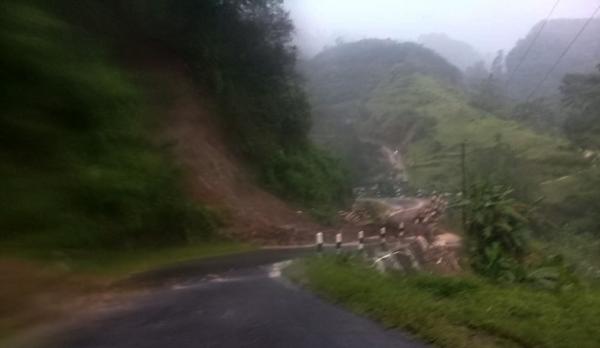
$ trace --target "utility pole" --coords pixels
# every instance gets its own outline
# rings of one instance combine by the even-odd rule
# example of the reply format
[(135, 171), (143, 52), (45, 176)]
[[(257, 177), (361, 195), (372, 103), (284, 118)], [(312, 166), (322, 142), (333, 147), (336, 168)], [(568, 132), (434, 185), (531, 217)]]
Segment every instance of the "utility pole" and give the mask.
[(461, 168), (462, 184), (462, 188), (461, 197), (463, 201), (462, 208), (462, 223), (463, 231), (466, 230), (466, 219), (467, 221), (466, 212), (466, 208), (465, 204), (467, 197), (467, 189), (466, 166), (466, 143), (462, 141), (461, 146)]

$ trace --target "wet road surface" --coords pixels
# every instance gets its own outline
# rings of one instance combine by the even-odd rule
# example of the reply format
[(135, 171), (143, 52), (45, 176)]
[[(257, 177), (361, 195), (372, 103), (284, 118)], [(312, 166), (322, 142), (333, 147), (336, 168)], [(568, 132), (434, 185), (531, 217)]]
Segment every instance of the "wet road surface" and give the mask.
[[(310, 293), (290, 284), (280, 276), (279, 268), (270, 263), (288, 258), (300, 256), (313, 250), (270, 250), (183, 264), (134, 278), (129, 281), (161, 284), (135, 301), (77, 324), (62, 332), (44, 346), (65, 348), (176, 347), (180, 348), (195, 347), (274, 347), (299, 348), (374, 347), (418, 348), (426, 346), (409, 339), (397, 330), (385, 330), (375, 323), (322, 300)], [(236, 267), (243, 260), (245, 267)]]

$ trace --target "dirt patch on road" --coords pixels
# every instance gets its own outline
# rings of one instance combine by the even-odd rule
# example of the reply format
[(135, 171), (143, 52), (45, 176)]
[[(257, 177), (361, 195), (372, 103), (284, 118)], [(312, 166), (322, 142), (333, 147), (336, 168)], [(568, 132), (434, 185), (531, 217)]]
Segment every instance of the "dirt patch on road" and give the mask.
[(22, 330), (30, 328), (39, 324), (52, 322), (60, 318), (64, 318), (83, 309), (89, 310), (92, 306), (99, 306), (114, 297), (114, 293), (101, 293), (97, 291), (107, 288), (108, 282), (99, 277), (94, 277), (74, 274), (66, 270), (62, 270), (60, 265), (50, 265), (43, 267), (38, 263), (9, 259), (1, 259), (0, 267), (0, 341), (15, 334)]

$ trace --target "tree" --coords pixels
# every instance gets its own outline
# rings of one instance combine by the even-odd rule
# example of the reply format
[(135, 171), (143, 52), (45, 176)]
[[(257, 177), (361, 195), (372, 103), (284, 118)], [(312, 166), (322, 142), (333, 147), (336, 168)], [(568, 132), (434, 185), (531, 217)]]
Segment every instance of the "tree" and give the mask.
[[(596, 73), (594, 74), (572, 74), (566, 75), (562, 81), (561, 90), (563, 97), (563, 103), (569, 112), (564, 127), (566, 133), (572, 142), (585, 149), (600, 149), (600, 74)], [(600, 71), (600, 64), (598, 68)]]
[(482, 81), (473, 99), (473, 104), (478, 107), (489, 112), (496, 112), (502, 110), (505, 105), (504, 84), (505, 79), (504, 68), (504, 55), (503, 50), (499, 50), (494, 60), (493, 60), (488, 78)]

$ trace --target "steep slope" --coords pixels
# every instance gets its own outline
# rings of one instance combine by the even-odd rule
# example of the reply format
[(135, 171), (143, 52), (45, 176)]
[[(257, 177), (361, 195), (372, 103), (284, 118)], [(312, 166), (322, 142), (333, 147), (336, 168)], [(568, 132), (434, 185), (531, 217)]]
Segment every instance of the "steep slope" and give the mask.
[[(1, 57), (3, 104), (0, 123), (10, 136), (2, 139), (0, 175), (5, 183), (7, 199), (16, 204), (0, 209), (0, 242), (46, 248), (127, 248), (205, 241), (215, 235), (217, 220), (207, 205), (220, 212), (221, 220), (236, 237), (268, 243), (295, 242), (299, 229), (314, 231), (316, 226), (257, 185), (314, 213), (331, 217), (351, 191), (344, 183), (344, 173), (335, 160), (312, 145), (308, 138), (311, 114), (293, 73), (296, 55), (289, 39), (294, 28), (278, 0), (251, 2), (242, 6), (230, 1), (155, 1), (131, 4), (115, 1), (81, 1), (63, 0), (47, 2), (11, 0), (0, 10), (0, 45), (7, 53)], [(168, 141), (183, 170), (174, 165), (164, 143)], [(188, 176), (188, 187), (182, 185), (181, 172)], [(196, 92), (193, 86), (203, 86), (205, 93)], [(165, 134), (163, 141), (155, 139), (162, 130)], [(192, 190), (193, 202), (185, 195)]]
[[(510, 97), (520, 100), (527, 97), (535, 88), (578, 32), (583, 26), (586, 19), (555, 19), (547, 22), (540, 35), (514, 76), (512, 82), (507, 91)], [(563, 77), (568, 73), (586, 73), (593, 72), (600, 59), (600, 18), (595, 18), (589, 25), (564, 57), (559, 64), (536, 94), (536, 97), (545, 96), (551, 96), (559, 93), (558, 88)], [(526, 37), (518, 41), (515, 46), (508, 54), (506, 58), (506, 65), (508, 74), (512, 74), (528, 49), (543, 23), (541, 22), (532, 28)]]
[[(156, 61), (139, 64), (137, 68), (145, 75), (155, 77), (151, 87), (153, 99), (163, 101), (157, 108), (165, 115), (162, 141), (168, 145), (182, 169), (187, 189), (192, 199), (217, 211), (223, 219), (225, 224), (224, 233), (238, 240), (247, 240), (264, 244), (281, 244), (300, 243), (314, 240), (314, 231), (319, 230), (319, 225), (300, 210), (292, 208), (289, 204), (260, 188), (255, 180), (238, 156), (234, 155), (219, 124), (217, 107), (206, 92), (196, 87), (185, 64), (173, 57), (168, 55)], [(151, 55), (156, 55), (156, 49), (146, 51)]]

